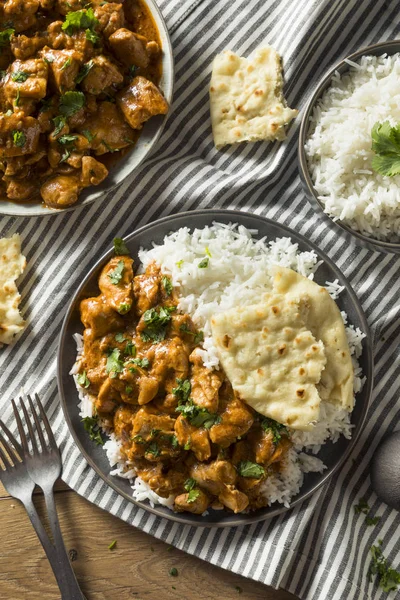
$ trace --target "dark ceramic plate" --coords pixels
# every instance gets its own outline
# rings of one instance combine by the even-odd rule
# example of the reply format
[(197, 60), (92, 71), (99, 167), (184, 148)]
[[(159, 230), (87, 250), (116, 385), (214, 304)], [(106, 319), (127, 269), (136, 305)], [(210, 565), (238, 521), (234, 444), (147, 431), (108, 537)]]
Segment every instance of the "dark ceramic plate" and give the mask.
[(309, 170), (304, 146), (307, 139), (310, 126), (310, 117), (318, 101), (331, 84), (333, 75), (337, 72), (342, 75), (349, 70), (349, 65), (346, 60), (356, 62), (360, 60), (362, 56), (380, 56), (384, 54), (392, 55), (400, 51), (400, 39), (380, 43), (365, 47), (346, 57), (327, 72), (313, 93), (303, 114), (300, 127), (298, 147), (299, 170), (301, 179), (308, 198), (317, 210), (319, 215), (329, 227), (337, 228), (337, 233), (345, 234), (348, 240), (352, 238), (369, 250), (400, 254), (400, 240), (391, 242), (376, 239), (353, 229), (339, 220), (335, 221), (326, 213), (315, 189)]
[[(332, 476), (349, 455), (363, 427), (373, 384), (373, 364), (372, 341), (367, 322), (359, 302), (349, 283), (329, 258), (314, 245), (295, 232), (268, 219), (237, 211), (210, 210), (189, 212), (167, 217), (143, 227), (129, 235), (125, 241), (135, 259), (141, 246), (149, 248), (153, 242), (162, 243), (165, 235), (181, 227), (200, 228), (211, 225), (213, 221), (238, 223), (250, 229), (257, 229), (259, 237), (266, 236), (271, 240), (283, 236), (289, 237), (298, 244), (301, 251), (314, 250), (323, 262), (314, 279), (321, 284), (337, 279), (345, 288), (338, 302), (340, 309), (347, 312), (350, 322), (361, 329), (366, 335), (363, 344), (363, 351), (360, 363), (367, 380), (362, 391), (357, 396), (357, 401), (351, 420), (354, 426), (352, 440), (347, 440), (342, 437), (334, 444), (329, 442), (323, 446), (318, 456), (323, 460), (328, 469), (323, 474), (315, 473), (306, 474), (301, 492), (292, 500), (291, 507), (307, 498)], [(73, 379), (69, 373), (75, 361), (76, 347), (72, 335), (83, 330), (79, 315), (79, 303), (83, 298), (98, 294), (97, 280), (101, 269), (113, 254), (111, 250), (96, 263), (78, 288), (65, 317), (61, 333), (58, 355), (58, 383), (62, 406), (67, 423), (74, 438), (84, 457), (106, 483), (131, 502), (157, 515), (182, 523), (199, 526), (224, 526), (243, 525), (272, 517), (287, 510), (284, 506), (276, 504), (249, 514), (237, 515), (223, 511), (210, 511), (205, 518), (185, 513), (175, 513), (162, 506), (151, 507), (147, 502), (137, 502), (132, 497), (129, 481), (109, 475), (110, 467), (103, 449), (90, 440), (82, 425), (78, 409), (78, 396)]]

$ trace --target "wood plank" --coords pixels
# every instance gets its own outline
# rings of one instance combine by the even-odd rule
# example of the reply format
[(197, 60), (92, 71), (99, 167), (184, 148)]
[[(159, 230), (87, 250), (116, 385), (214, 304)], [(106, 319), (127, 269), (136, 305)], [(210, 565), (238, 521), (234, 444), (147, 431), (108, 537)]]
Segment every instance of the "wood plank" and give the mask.
[[(67, 484), (65, 483), (60, 479), (56, 482), (55, 489), (56, 492), (65, 491), (71, 491)], [(0, 481), (0, 500), (4, 498), (10, 498), (10, 496), (3, 486)], [(34, 493), (36, 494), (40, 494), (41, 493), (40, 489), (37, 488)]]
[[(83, 591), (88, 600), (160, 600), (214, 600), (218, 598), (225, 600), (235, 600), (239, 597), (248, 600), (295, 600), (294, 596), (282, 590), (276, 590), (225, 571), (168, 546), (92, 505), (74, 493), (65, 491), (57, 494), (57, 507), (67, 549), (76, 551), (76, 558), (73, 565)], [(0, 580), (1, 598), (8, 599), (25, 598), (31, 600), (54, 600), (60, 598), (50, 567), (22, 506), (14, 499), (4, 499), (1, 503), (0, 518), (0, 530), (2, 534), (2, 542), (0, 546)], [(35, 501), (41, 514), (44, 506), (43, 496), (37, 495)], [(114, 540), (118, 540), (115, 549), (110, 551), (107, 546)], [(174, 567), (178, 569), (178, 577), (171, 576), (169, 572)]]

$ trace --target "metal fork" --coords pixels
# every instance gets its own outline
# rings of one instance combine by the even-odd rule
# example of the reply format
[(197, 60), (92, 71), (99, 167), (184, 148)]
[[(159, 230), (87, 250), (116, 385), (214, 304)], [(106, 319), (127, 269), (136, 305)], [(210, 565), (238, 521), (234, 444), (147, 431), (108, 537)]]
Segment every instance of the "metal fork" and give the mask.
[[(4, 479), (4, 473), (0, 473), (3, 479), (3, 483), (9, 493), (22, 501), (50, 561), (62, 595), (62, 600), (85, 600), (78, 583), (68, 557), (63, 540), (56, 509), (53, 489), (56, 481), (60, 475), (62, 466), (60, 453), (54, 438), (48, 419), (38, 396), (34, 395), (41, 419), (29, 394), (28, 400), (40, 445), (40, 451), (32, 422), (29, 416), (24, 402), (21, 397), (19, 400), (27, 425), (33, 453), (29, 449), (28, 439), (18, 409), (13, 399), (12, 403), (22, 445), (22, 450), (6, 426), (0, 421), (1, 427), (21, 456), (22, 462), (16, 463), (17, 453), (13, 452), (14, 467), (10, 469), (8, 475)], [(32, 501), (32, 493), (36, 483), (43, 489), (51, 529), (53, 534), (55, 548), (51, 543), (40, 521)], [(1, 435), (0, 440), (9, 455), (12, 449)], [(45, 439), (41, 420), (47, 435), (47, 442)], [(3, 463), (6, 456), (2, 452)]]

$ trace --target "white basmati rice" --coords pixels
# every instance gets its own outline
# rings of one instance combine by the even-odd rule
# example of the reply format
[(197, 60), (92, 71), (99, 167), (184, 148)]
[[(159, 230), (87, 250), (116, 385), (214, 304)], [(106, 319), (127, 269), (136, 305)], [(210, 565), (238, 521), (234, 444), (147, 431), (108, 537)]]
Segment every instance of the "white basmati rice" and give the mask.
[(400, 234), (400, 175), (392, 177), (383, 176), (372, 170), (371, 164), (374, 153), (372, 149), (371, 130), (375, 123), (389, 120), (392, 126), (400, 123), (400, 54), (388, 55), (377, 56), (363, 56), (358, 64), (348, 60), (349, 72), (341, 76), (337, 72), (332, 79), (332, 83), (315, 106), (311, 119), (311, 133), (305, 145), (311, 176), (319, 198), (330, 216), (369, 236), (384, 240), (397, 241)]
[[(256, 303), (262, 295), (271, 290), (270, 265), (277, 264), (291, 268), (312, 279), (319, 265), (316, 254), (312, 252), (299, 252), (298, 245), (292, 243), (288, 237), (270, 241), (253, 239), (250, 231), (241, 226), (214, 223), (212, 227), (191, 231), (186, 227), (165, 237), (162, 245), (155, 246), (150, 250), (140, 249), (139, 257), (144, 269), (154, 260), (161, 265), (162, 271), (170, 276), (173, 284), (179, 291), (179, 309), (190, 314), (198, 328), (204, 331), (203, 348), (200, 352), (205, 366), (218, 368), (218, 356), (211, 336), (210, 319), (213, 314), (237, 306)], [(298, 493), (302, 485), (305, 472), (322, 472), (325, 467), (319, 458), (306, 454), (302, 450), (316, 454), (326, 440), (336, 441), (341, 434), (350, 439), (352, 427), (349, 412), (322, 401), (319, 421), (311, 432), (290, 431), (294, 445), (287, 455), (281, 472), (266, 479), (263, 489), (271, 504), (276, 501), (289, 507), (291, 498)], [(152, 506), (157, 503), (172, 508), (173, 498), (161, 498), (143, 481), (135, 475), (132, 465), (124, 461), (120, 451), (120, 443), (112, 432), (104, 446), (112, 469), (111, 474), (132, 480), (133, 497), (139, 500), (148, 500)], [(359, 391), (363, 383), (362, 374), (357, 360), (361, 353), (364, 335), (359, 329), (347, 324), (347, 315), (342, 312), (355, 370), (355, 391)], [(92, 416), (92, 399), (78, 386), (81, 416)], [(326, 283), (326, 288), (335, 300), (344, 288), (336, 281)], [(76, 381), (82, 350), (82, 336), (75, 335), (78, 348), (77, 362), (72, 372)], [(197, 265), (208, 257), (208, 266), (202, 269)]]

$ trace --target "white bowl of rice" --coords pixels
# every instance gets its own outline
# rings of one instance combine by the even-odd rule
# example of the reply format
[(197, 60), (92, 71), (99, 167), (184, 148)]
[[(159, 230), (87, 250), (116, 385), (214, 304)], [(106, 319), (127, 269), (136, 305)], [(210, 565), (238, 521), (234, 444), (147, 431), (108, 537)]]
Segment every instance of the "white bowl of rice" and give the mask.
[(400, 39), (363, 48), (347, 57), (329, 71), (317, 87), (308, 104), (302, 119), (299, 137), (299, 158), (300, 174), (308, 197), (318, 210), (322, 209), (324, 216), (369, 249), (392, 253), (400, 253), (400, 175), (388, 176), (379, 173), (371, 166), (375, 153), (372, 149), (371, 131), (375, 124), (389, 122), (392, 128), (400, 123)]

